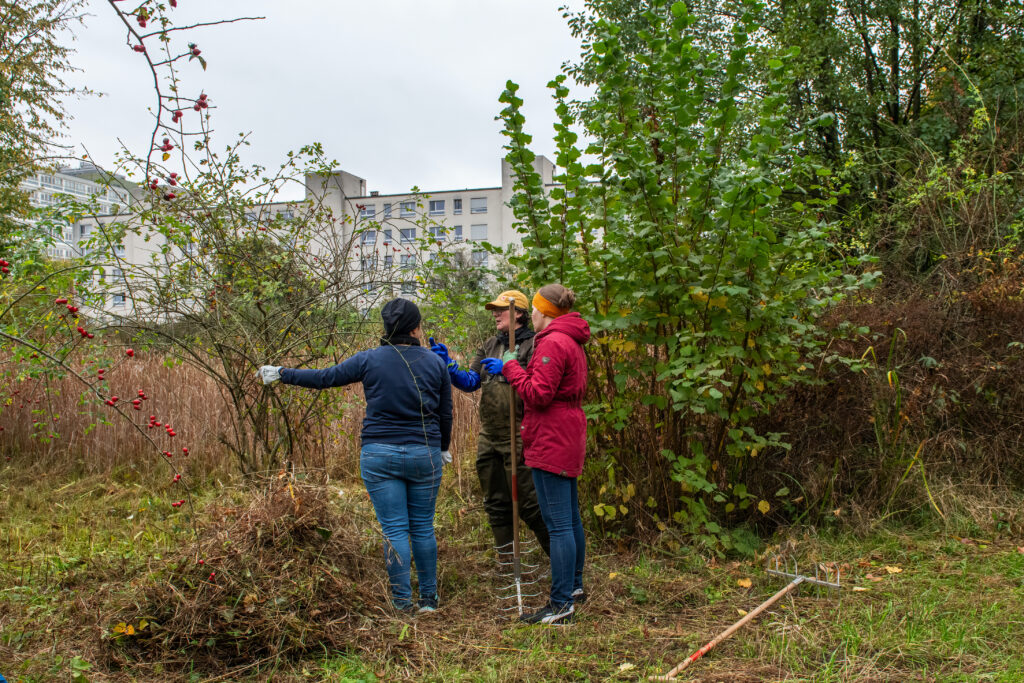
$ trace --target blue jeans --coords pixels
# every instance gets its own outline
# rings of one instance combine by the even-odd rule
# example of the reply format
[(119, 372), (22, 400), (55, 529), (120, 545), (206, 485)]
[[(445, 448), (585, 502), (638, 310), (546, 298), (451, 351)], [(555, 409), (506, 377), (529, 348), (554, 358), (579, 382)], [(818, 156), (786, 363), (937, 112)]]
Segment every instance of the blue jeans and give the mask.
[(555, 605), (563, 605), (572, 602), (572, 591), (583, 586), (582, 579), (585, 556), (585, 541), (579, 509), (577, 479), (562, 476), (538, 469), (533, 469), (532, 474), (542, 515), (550, 535), (550, 553), (552, 582), (550, 600)]
[(434, 528), (435, 505), (443, 468), (440, 449), (417, 444), (403, 445), (369, 443), (362, 446), (360, 462), (361, 474), (383, 532), (386, 563), (393, 605), (398, 608), (412, 607), (410, 575), (411, 559), (416, 562), (420, 598), (434, 598), (437, 593), (437, 547)]

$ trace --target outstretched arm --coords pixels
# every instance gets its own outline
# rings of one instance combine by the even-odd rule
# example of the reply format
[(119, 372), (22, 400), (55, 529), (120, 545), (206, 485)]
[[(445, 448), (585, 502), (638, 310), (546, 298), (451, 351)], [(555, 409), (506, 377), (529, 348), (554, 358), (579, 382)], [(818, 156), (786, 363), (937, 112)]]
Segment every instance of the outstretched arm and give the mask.
[(334, 366), (323, 369), (300, 369), (280, 368), (280, 378), (282, 383), (295, 385), (309, 388), (322, 389), (342, 386), (360, 381), (364, 378), (366, 366), (364, 353), (360, 353)]

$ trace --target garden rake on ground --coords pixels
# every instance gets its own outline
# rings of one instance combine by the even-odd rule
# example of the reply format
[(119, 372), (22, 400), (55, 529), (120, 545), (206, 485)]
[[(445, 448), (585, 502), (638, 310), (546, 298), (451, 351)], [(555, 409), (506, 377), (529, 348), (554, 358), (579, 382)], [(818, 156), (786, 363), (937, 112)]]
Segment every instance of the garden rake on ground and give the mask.
[(837, 590), (841, 588), (839, 570), (830, 568), (820, 563), (815, 563), (813, 576), (801, 573), (795, 557), (791, 562), (776, 555), (769, 560), (766, 572), (771, 575), (789, 579), (788, 584), (694, 653), (667, 673), (659, 676), (651, 676), (649, 680), (667, 681), (676, 679), (678, 674), (763, 612), (785, 596), (795, 591), (803, 584), (810, 584)]

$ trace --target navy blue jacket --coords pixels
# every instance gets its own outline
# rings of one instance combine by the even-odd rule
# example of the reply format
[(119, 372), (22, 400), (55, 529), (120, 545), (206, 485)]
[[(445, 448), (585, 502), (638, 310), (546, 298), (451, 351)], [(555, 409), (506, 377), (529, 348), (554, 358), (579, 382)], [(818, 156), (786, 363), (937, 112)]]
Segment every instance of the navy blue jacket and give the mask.
[(281, 369), (281, 382), (320, 390), (362, 381), (366, 403), (366, 410), (361, 437), (362, 443), (385, 443), (397, 445), (422, 444), (449, 450), (452, 422), (451, 382), (444, 362), (429, 349), (419, 346), (378, 346), (358, 353), (339, 364), (325, 369)]

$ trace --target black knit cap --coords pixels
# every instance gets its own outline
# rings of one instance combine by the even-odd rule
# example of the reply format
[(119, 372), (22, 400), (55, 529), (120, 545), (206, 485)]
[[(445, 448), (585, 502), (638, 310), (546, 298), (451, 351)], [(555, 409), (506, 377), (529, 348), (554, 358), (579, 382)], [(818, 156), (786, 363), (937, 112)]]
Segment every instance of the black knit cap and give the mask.
[(384, 326), (385, 334), (382, 343), (414, 343), (418, 345), (418, 341), (411, 337), (409, 333), (418, 327), (421, 321), (421, 314), (415, 303), (406, 299), (397, 298), (388, 302), (381, 310), (381, 315)]

